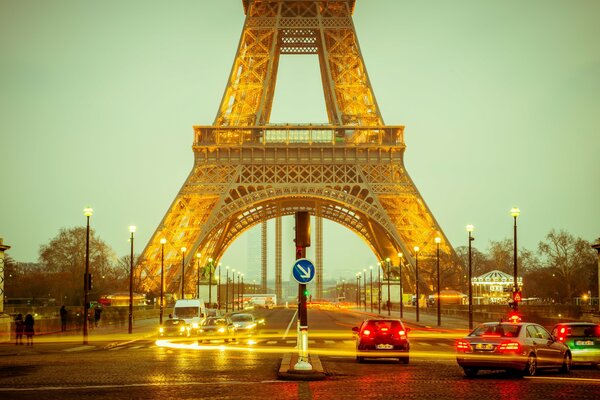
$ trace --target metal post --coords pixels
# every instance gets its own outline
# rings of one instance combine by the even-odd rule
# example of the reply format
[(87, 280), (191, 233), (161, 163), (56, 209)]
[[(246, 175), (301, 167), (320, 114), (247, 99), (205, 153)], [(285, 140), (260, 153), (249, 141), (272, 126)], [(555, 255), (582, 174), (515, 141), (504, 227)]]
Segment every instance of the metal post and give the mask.
[(197, 253), (196, 255), (197, 263), (197, 277), (196, 294), (196, 298), (200, 299), (200, 261), (201, 253)]
[(386, 264), (387, 284), (387, 304), (388, 316), (391, 316), (391, 305), (390, 286), (391, 266), (390, 262), (386, 260)]
[(378, 306), (378, 314), (381, 314), (381, 265), (382, 264), (378, 263)]
[(363, 269), (363, 283), (364, 301), (363, 306), (364, 304), (364, 310), (366, 313), (367, 309), (367, 305), (366, 286), (366, 282), (367, 284), (366, 277), (366, 269)]
[(469, 326), (469, 330), (473, 330), (473, 307), (472, 284), (472, 246), (471, 242), (475, 239), (472, 237), (473, 225), (468, 225), (467, 228), (469, 237), (468, 238), (469, 243), (468, 244), (468, 283), (469, 287), (468, 294), (469, 298), (468, 299), (468, 306)]
[(356, 302), (357, 310), (360, 306), (360, 275), (358, 272), (356, 275), (356, 282), (357, 280), (356, 289)]
[[(520, 212), (518, 208), (511, 209), (511, 214), (514, 219), (514, 236), (513, 259), (513, 267), (514, 283), (513, 294), (519, 291), (517, 276), (517, 218)], [(518, 301), (514, 301), (514, 295), (512, 304), (514, 312), (518, 311)]]
[(91, 208), (84, 209), (84, 214), (87, 220), (86, 235), (86, 248), (85, 261), (84, 284), (84, 294), (83, 333), (83, 344), (86, 345), (88, 344), (88, 323), (89, 301), (89, 285), (88, 287), (89, 279), (89, 242), (90, 222), (90, 218), (93, 212)]
[(212, 263), (209, 259), (209, 266), (208, 264), (209, 270), (209, 279), (208, 283), (209, 295), (209, 307), (212, 308), (212, 282), (213, 268)]
[(133, 317), (133, 269), (134, 247), (134, 233), (136, 229), (134, 225), (129, 227), (131, 233), (130, 240), (130, 272), (129, 276), (130, 280), (129, 285), (129, 308), (128, 329), (128, 333), (132, 335)]
[(185, 279), (185, 253), (187, 249), (184, 247), (181, 248), (182, 252), (182, 262), (181, 281), (181, 299), (184, 299)]
[(164, 246), (166, 242), (166, 238), (165, 240), (164, 238), (160, 240), (161, 246), (161, 273), (160, 296), (160, 307), (159, 322), (161, 326), (163, 322), (164, 300)]
[(402, 253), (398, 253), (399, 259), (399, 283), (400, 301), (399, 299), (400, 305), (400, 317), (402, 320), (403, 316), (403, 295), (402, 274), (402, 269), (403, 263), (402, 258), (403, 254)]
[(241, 308), (239, 309), (244, 310), (244, 276), (245, 275), (241, 274)]
[[(312, 366), (309, 361), (308, 354), (308, 321), (307, 308), (306, 285), (299, 283), (298, 302), (298, 330), (299, 334), (298, 341), (298, 361), (293, 368), (296, 370), (312, 370)], [(306, 247), (310, 246), (310, 216), (308, 212), (296, 212), (295, 217), (296, 238), (295, 242), (296, 248), (296, 259), (306, 258)]]
[(419, 247), (414, 247), (415, 253), (415, 268), (416, 278), (415, 282), (416, 290), (416, 321), (418, 322), (420, 321), (419, 308), (419, 274), (418, 261), (418, 257)]
[(232, 285), (232, 296), (231, 301), (232, 307), (232, 311), (235, 311), (235, 301), (236, 297), (235, 292), (235, 269), (232, 269), (232, 279), (231, 277)]
[(229, 266), (226, 266), (226, 293), (225, 300), (226, 310), (226, 314), (229, 310), (228, 311), (229, 301)]
[(437, 283), (437, 325), (441, 327), (441, 308), (440, 285), (440, 245), (441, 239), (438, 237), (435, 238), (436, 246), (436, 251)]
[(373, 276), (372, 272), (373, 266), (369, 266), (370, 272), (370, 308), (371, 314), (373, 311)]
[(240, 295), (241, 291), (240, 282), (240, 276), (241, 274), (238, 270), (237, 275), (237, 297), (238, 311), (241, 310)]
[(221, 272), (222, 266), (221, 268), (221, 263), (218, 263), (217, 268), (218, 266), (219, 273), (218, 277), (217, 294), (217, 308), (220, 309), (221, 309), (221, 295), (220, 297), (221, 291)]
[(598, 251), (598, 266), (597, 271), (598, 277), (597, 275), (598, 283), (598, 310), (600, 313), (600, 238), (598, 238), (595, 244), (591, 247)]

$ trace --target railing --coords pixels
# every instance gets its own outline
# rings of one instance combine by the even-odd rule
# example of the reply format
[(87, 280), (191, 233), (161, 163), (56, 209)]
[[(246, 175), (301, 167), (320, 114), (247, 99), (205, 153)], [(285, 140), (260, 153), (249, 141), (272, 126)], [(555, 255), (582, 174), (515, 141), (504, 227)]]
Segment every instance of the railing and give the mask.
[(194, 126), (195, 138), (194, 146), (225, 146), (258, 145), (262, 146), (275, 145), (309, 145), (356, 146), (367, 145), (390, 146), (404, 146), (404, 126), (377, 126), (373, 127), (355, 126), (311, 125), (268, 125), (264, 126)]

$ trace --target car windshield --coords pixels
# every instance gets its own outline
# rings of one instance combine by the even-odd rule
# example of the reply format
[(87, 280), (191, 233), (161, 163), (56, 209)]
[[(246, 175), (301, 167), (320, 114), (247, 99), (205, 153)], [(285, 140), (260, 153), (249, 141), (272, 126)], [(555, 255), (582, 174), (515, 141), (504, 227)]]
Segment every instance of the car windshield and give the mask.
[(174, 309), (174, 313), (177, 317), (182, 318), (188, 318), (197, 317), (199, 308), (197, 307), (177, 307)]
[(521, 325), (509, 324), (505, 324), (501, 324), (487, 325), (481, 325), (474, 330), (469, 336), (482, 337), (488, 336), (501, 337), (518, 337), (521, 327)]
[(366, 323), (364, 329), (370, 329), (376, 331), (397, 330), (401, 328), (401, 325), (399, 321), (381, 320), (371, 320)]
[(185, 323), (185, 321), (176, 319), (168, 319), (170, 320), (166, 320), (165, 323), (166, 326), (174, 326)]
[(202, 325), (205, 326), (223, 325), (227, 325), (227, 321), (221, 318), (207, 318), (207, 319), (203, 321)]
[(253, 316), (249, 314), (236, 314), (238, 315), (233, 315), (231, 316), (231, 320), (237, 322), (252, 322), (253, 320)]
[(584, 337), (596, 337), (596, 338), (600, 337), (600, 325), (581, 325), (579, 326), (573, 326), (567, 327), (567, 336)]

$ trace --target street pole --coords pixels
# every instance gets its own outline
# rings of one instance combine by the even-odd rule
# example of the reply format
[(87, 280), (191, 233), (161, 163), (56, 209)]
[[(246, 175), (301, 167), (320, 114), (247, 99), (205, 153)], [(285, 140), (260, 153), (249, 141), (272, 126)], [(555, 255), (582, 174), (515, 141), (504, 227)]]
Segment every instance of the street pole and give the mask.
[(129, 276), (130, 280), (129, 285), (129, 308), (128, 329), (128, 333), (132, 335), (133, 319), (133, 269), (134, 247), (134, 234), (136, 230), (136, 226), (131, 225), (133, 226), (129, 226), (129, 230), (131, 235), (130, 238), (130, 271)]
[[(309, 371), (313, 369), (308, 357), (308, 324), (307, 301), (307, 293), (306, 284), (299, 282), (298, 289), (298, 360), (294, 367), (295, 370), (300, 370)], [(310, 215), (307, 211), (295, 212), (295, 238), (296, 260), (302, 259), (306, 257), (306, 247), (310, 247)]]
[(378, 262), (378, 296), (377, 294), (378, 300), (378, 314), (381, 314), (381, 263)]
[(472, 284), (472, 242), (475, 238), (471, 236), (474, 229), (473, 225), (470, 224), (465, 227), (468, 233), (468, 286), (469, 284), (468, 291), (468, 306), (469, 326), (469, 330), (473, 330), (473, 307)]
[(182, 253), (182, 262), (181, 281), (181, 297), (182, 301), (184, 299), (185, 279), (185, 253), (187, 249), (186, 247), (182, 247), (181, 249)]
[(160, 296), (160, 307), (159, 322), (161, 326), (163, 322), (164, 300), (164, 246), (166, 242), (166, 238), (162, 238), (161, 240), (160, 238), (161, 250), (161, 273)]
[(93, 209), (87, 206), (83, 211), (85, 216), (87, 220), (86, 235), (86, 246), (85, 261), (84, 284), (84, 293), (83, 334), (83, 344), (86, 345), (88, 344), (88, 323), (89, 301), (89, 245), (90, 222), (90, 218), (93, 214)]
[(226, 295), (225, 297), (226, 313), (228, 312), (229, 300), (229, 266), (226, 266)]
[(369, 266), (370, 272), (370, 306), (371, 314), (373, 311), (373, 265)]
[[(514, 220), (514, 236), (513, 259), (513, 266), (514, 284), (513, 293), (519, 292), (519, 288), (517, 278), (517, 218), (521, 211), (517, 208), (512, 208), (510, 211), (512, 216)], [(518, 310), (518, 301), (514, 301), (514, 295), (512, 305), (513, 305), (513, 309), (516, 313)]]
[(387, 306), (388, 316), (391, 316), (391, 304), (390, 287), (391, 267), (391, 263), (386, 258), (386, 265), (387, 285)]
[(208, 259), (209, 275), (208, 287), (209, 291), (209, 307), (212, 308), (212, 286), (213, 266), (213, 259), (211, 258)]
[(400, 317), (402, 320), (403, 316), (403, 298), (402, 271), (403, 261), (402, 256), (403, 258), (403, 253), (399, 252), (398, 254), (399, 260), (399, 286), (400, 298), (399, 303), (400, 301)]
[(236, 296), (235, 291), (235, 269), (232, 269), (232, 279), (231, 277), (232, 283), (232, 297), (231, 301), (232, 305), (232, 311), (235, 311), (235, 300)]
[(437, 237), (435, 238), (436, 248), (436, 255), (437, 261), (436, 259), (437, 275), (437, 325), (441, 327), (441, 308), (440, 285), (440, 246), (441, 238)]
[(241, 310), (244, 310), (244, 274), (241, 274)]
[(366, 282), (367, 284), (366, 277), (366, 269), (363, 269), (363, 281), (364, 301), (364, 310), (366, 313), (367, 309), (367, 304), (366, 287)]
[(595, 244), (591, 247), (598, 251), (598, 266), (597, 270), (598, 288), (598, 310), (600, 313), (600, 238), (598, 238)]
[(200, 261), (201, 253), (199, 252), (196, 253), (197, 265), (197, 277), (196, 294), (196, 298), (200, 299)]
[(356, 276), (356, 282), (357, 280), (356, 289), (356, 304), (358, 310), (360, 307), (360, 273), (357, 273)]
[(237, 273), (237, 297), (238, 311), (241, 310), (240, 295), (241, 290), (240, 283), (240, 277), (241, 273), (239, 270)]
[(418, 261), (418, 257), (419, 247), (415, 245), (414, 249), (415, 253), (415, 268), (416, 278), (415, 282), (416, 290), (416, 321), (418, 322), (420, 321), (419, 314), (419, 274)]
[(217, 266), (217, 267), (219, 271), (218, 279), (217, 292), (217, 308), (220, 309), (221, 309), (221, 274), (222, 267), (220, 266), (223, 265), (219, 262)]

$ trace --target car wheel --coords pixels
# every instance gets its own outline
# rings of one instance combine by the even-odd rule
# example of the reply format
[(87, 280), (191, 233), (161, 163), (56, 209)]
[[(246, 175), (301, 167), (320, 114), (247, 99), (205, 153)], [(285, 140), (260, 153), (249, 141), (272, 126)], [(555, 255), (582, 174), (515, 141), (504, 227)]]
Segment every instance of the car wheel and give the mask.
[(530, 354), (528, 358), (527, 363), (524, 370), (523, 371), (524, 375), (529, 376), (534, 376), (537, 372), (537, 359), (535, 355), (534, 354)]
[(562, 373), (569, 373), (571, 369), (572, 363), (572, 358), (570, 354), (571, 353), (565, 353), (562, 365), (559, 370)]
[(470, 378), (474, 377), (478, 374), (479, 370), (475, 368), (463, 368), (465, 376)]
[(409, 357), (407, 356), (405, 357), (401, 357), (399, 358), (399, 362), (403, 364), (409, 364)]

